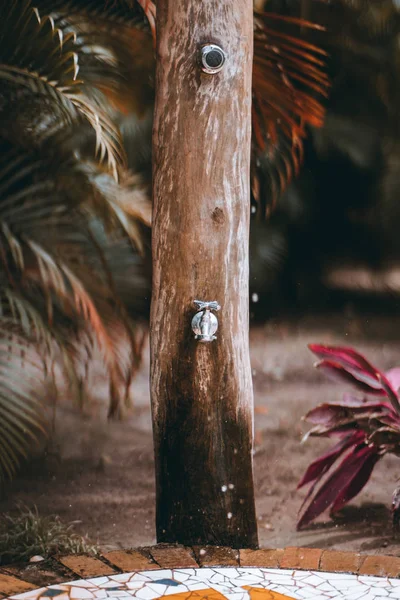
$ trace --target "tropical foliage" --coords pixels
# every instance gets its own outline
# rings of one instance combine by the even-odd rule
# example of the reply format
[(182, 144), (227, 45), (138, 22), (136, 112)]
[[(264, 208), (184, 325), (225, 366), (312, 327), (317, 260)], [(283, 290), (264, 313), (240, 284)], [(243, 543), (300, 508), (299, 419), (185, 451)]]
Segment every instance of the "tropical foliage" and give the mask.
[[(305, 527), (329, 507), (332, 515), (340, 510), (361, 491), (368, 481), (376, 464), (386, 454), (400, 455), (400, 368), (394, 368), (384, 373), (374, 366), (363, 356), (351, 348), (343, 347), (334, 347), (312, 344), (309, 349), (319, 358), (316, 368), (332, 378), (355, 388), (361, 394), (345, 393), (342, 399), (334, 403), (323, 403), (308, 412), (304, 419), (313, 425), (306, 437), (313, 436), (333, 438), (338, 441), (332, 447), (309, 466), (297, 487), (311, 486), (303, 504), (306, 508), (298, 522), (298, 528)], [(398, 490), (395, 490), (393, 500), (394, 522), (398, 522), (400, 506)]]
[[(21, 459), (28, 458), (33, 445), (47, 431), (42, 400), (56, 391), (55, 370), (61, 363), (75, 396), (82, 399), (87, 366), (95, 348), (99, 348), (110, 383), (110, 416), (120, 414), (128, 398), (127, 391), (140, 359), (143, 336), (138, 322), (147, 315), (150, 279), (149, 252), (151, 145), (151, 119), (154, 100), (154, 67), (155, 5), (149, 0), (0, 0), (0, 341), (0, 478), (13, 475)], [(267, 214), (276, 198), (293, 175), (298, 172), (302, 157), (302, 142), (308, 126), (321, 126), (324, 112), (319, 100), (327, 94), (328, 82), (324, 70), (324, 52), (298, 36), (299, 27), (316, 28), (313, 24), (257, 11), (255, 15), (255, 46), (253, 100), (253, 197), (261, 215)], [(120, 338), (128, 339), (127, 352), (121, 352)]]
[[(130, 277), (130, 294), (137, 284), (145, 296), (138, 251), (143, 250), (150, 213), (146, 185), (128, 171), (122, 137), (116, 122), (118, 115), (107, 96), (118, 99), (127, 93), (127, 72), (130, 67), (129, 54), (113, 27), (105, 25), (130, 15), (122, 29), (145, 28), (146, 22), (141, 8), (118, 10), (104, 4), (102, 12), (99, 2), (0, 0), (0, 252), (0, 477), (13, 475), (20, 460), (28, 457), (33, 444), (45, 431), (43, 399), (52, 389), (55, 364), (61, 361), (77, 396), (82, 387), (78, 363), (89, 359), (95, 345), (100, 349), (110, 383), (110, 414), (116, 414), (122, 407), (131, 378), (140, 358), (140, 337), (132, 319), (139, 315), (134, 304), (123, 304), (121, 299), (126, 293), (126, 278)], [(130, 339), (130, 351), (122, 357), (117, 344), (120, 333)]]
[(326, 52), (321, 48), (299, 36), (300, 28), (319, 31), (324, 29), (320, 26), (298, 18), (283, 16), (266, 12), (256, 12), (255, 17), (255, 31), (253, 77), (253, 198), (258, 207), (258, 215), (269, 215), (280, 195), (292, 178), (298, 175), (303, 159), (303, 143), (309, 127), (321, 127), (324, 119), (324, 108), (321, 101), (328, 96), (329, 82), (325, 69)]

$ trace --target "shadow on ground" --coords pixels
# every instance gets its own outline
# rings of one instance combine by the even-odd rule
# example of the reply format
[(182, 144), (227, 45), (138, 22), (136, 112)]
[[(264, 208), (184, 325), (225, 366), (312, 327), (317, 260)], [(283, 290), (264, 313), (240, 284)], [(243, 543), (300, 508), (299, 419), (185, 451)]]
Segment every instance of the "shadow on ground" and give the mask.
[[(283, 547), (293, 545), (383, 553), (398, 553), (398, 540), (393, 538), (388, 507), (400, 472), (398, 459), (388, 456), (378, 466), (365, 490), (334, 522), (326, 515), (306, 530), (296, 533), (296, 516), (305, 494), (296, 492), (296, 484), (310, 461), (330, 443), (312, 438), (305, 444), (299, 443), (307, 428), (301, 418), (311, 407), (321, 401), (333, 400), (341, 394), (341, 388), (325, 380), (312, 369), (313, 359), (306, 346), (311, 342), (350, 344), (355, 346), (383, 369), (400, 364), (400, 318), (359, 315), (336, 314), (277, 321), (253, 328), (251, 332), (251, 349), (255, 399), (256, 446), (254, 460), (260, 544), (265, 547)], [(154, 513), (155, 496), (154, 489), (153, 453), (148, 383), (148, 355), (133, 388), (134, 409), (126, 421), (110, 423), (105, 418), (106, 388), (100, 371), (93, 373), (94, 391), (97, 417), (81, 416), (66, 399), (58, 406), (54, 440), (46, 459), (35, 460), (13, 483), (1, 492), (0, 511), (12, 510), (18, 501), (37, 506), (42, 514), (59, 514), (64, 521), (77, 521), (76, 530), (88, 534), (105, 549), (155, 544)]]

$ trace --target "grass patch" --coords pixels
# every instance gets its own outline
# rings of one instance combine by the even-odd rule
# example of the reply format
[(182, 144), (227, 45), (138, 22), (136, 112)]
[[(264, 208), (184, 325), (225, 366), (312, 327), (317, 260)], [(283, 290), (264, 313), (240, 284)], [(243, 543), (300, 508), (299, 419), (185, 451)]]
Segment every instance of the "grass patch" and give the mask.
[(64, 524), (58, 516), (40, 516), (36, 506), (33, 510), (24, 506), (19, 508), (19, 514), (5, 514), (0, 517), (0, 565), (27, 561), (33, 556), (38, 555), (48, 558), (55, 554), (72, 554), (87, 553), (93, 555), (99, 554), (97, 546), (89, 541), (88, 537), (79, 535), (73, 532), (74, 523)]

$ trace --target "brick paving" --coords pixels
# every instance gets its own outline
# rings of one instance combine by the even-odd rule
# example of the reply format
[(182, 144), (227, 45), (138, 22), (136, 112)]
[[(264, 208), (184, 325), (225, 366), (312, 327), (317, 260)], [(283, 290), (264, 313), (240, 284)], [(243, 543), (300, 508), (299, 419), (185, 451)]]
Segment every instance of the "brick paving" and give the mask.
[[(0, 598), (4, 599), (14, 595), (23, 594), (23, 598), (46, 598), (50, 595), (36, 596), (25, 593), (40, 588), (78, 579), (84, 580), (96, 578), (104, 579), (125, 573), (150, 572), (159, 569), (193, 570), (200, 567), (217, 569), (221, 567), (237, 568), (254, 567), (272, 569), (283, 569), (282, 573), (287, 573), (287, 570), (338, 573), (347, 573), (363, 576), (371, 576), (385, 578), (398, 578), (400, 574), (400, 557), (393, 556), (363, 555), (356, 553), (293, 547), (278, 549), (238, 550), (216, 546), (187, 548), (177, 545), (165, 545), (123, 551), (119, 550), (107, 552), (97, 557), (81, 555), (60, 556), (37, 563), (5, 566), (0, 569)], [(254, 591), (250, 595), (251, 599), (256, 595)], [(253, 589), (244, 585), (243, 589)], [(277, 591), (273, 597), (279, 598)], [(386, 596), (400, 598), (400, 587), (399, 596)]]

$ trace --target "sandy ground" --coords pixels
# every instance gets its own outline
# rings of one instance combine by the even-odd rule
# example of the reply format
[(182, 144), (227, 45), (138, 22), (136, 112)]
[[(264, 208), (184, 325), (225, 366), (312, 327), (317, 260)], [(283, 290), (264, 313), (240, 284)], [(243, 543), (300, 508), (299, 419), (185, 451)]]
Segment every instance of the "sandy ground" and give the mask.
[[(310, 461), (329, 445), (329, 441), (312, 439), (302, 446), (299, 441), (306, 428), (300, 419), (308, 409), (321, 401), (337, 398), (341, 393), (340, 387), (326, 381), (312, 369), (313, 359), (306, 346), (308, 342), (350, 343), (366, 354), (379, 367), (388, 368), (400, 363), (400, 318), (334, 314), (271, 322), (267, 325), (254, 327), (251, 332), (251, 351), (254, 381), (256, 444), (254, 460), (260, 545), (264, 547), (279, 547), (295, 545), (399, 554), (400, 548), (392, 536), (389, 510), (392, 493), (400, 473), (398, 458), (388, 457), (382, 461), (365, 489), (336, 522), (332, 522), (327, 515), (305, 531), (295, 532), (296, 516), (304, 494), (296, 492), (296, 484)], [(37, 461), (7, 488), (2, 490), (0, 510), (12, 510), (18, 501), (37, 506), (42, 514), (58, 514), (66, 521), (79, 521), (75, 528), (80, 532), (87, 533), (105, 549), (155, 544), (154, 511), (155, 503), (151, 422), (148, 385), (148, 355), (133, 387), (135, 406), (131, 417), (124, 422), (107, 423), (104, 414), (104, 388), (98, 373), (92, 373), (95, 417), (82, 416), (70, 404), (58, 408), (54, 452), (45, 462)]]

